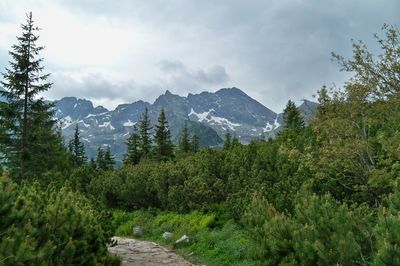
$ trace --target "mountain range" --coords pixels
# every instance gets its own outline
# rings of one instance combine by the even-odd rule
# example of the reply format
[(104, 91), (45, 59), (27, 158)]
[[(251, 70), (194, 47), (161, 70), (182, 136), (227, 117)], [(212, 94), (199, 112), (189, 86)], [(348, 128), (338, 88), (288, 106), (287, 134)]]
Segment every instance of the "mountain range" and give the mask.
[[(60, 121), (63, 135), (67, 141), (72, 137), (76, 125), (79, 125), (81, 140), (85, 145), (88, 158), (95, 157), (97, 148), (101, 145), (110, 145), (111, 150), (119, 161), (123, 158), (126, 148), (125, 142), (134, 125), (138, 122), (147, 106), (153, 128), (157, 120), (161, 107), (165, 110), (173, 141), (177, 142), (186, 122), (190, 134), (196, 133), (200, 139), (200, 146), (220, 146), (227, 131), (237, 136), (242, 143), (247, 143), (256, 138), (264, 138), (273, 137), (278, 131), (282, 129), (283, 121), (282, 113), (275, 113), (237, 88), (223, 88), (214, 93), (208, 92), (203, 92), (199, 94), (190, 94), (186, 97), (173, 94), (168, 90), (151, 104), (140, 100), (134, 103), (118, 105), (114, 110), (109, 110), (101, 106), (94, 107), (91, 101), (74, 97), (66, 97), (55, 102), (56, 110), (56, 118)], [(314, 111), (318, 104), (310, 101), (305, 100), (298, 108), (304, 115), (306, 120), (313, 115)]]

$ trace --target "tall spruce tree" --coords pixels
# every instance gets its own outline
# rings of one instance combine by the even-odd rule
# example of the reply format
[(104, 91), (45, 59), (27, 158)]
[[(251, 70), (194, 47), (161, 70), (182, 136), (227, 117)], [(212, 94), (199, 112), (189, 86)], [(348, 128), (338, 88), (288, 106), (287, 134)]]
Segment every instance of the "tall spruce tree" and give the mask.
[(91, 158), (89, 163), (89, 167), (94, 170), (98, 169), (97, 168), (97, 164), (95, 159), (93, 158)]
[(68, 148), (69, 148), (70, 155), (71, 161), (74, 166), (80, 166), (84, 165), (87, 161), (87, 158), (85, 154), (85, 148), (83, 143), (81, 142), (80, 137), (79, 128), (78, 123), (75, 128), (74, 136), (73, 137), (69, 142)]
[(150, 120), (149, 118), (148, 111), (147, 106), (139, 122), (139, 145), (140, 153), (142, 157), (148, 157), (150, 154), (152, 145)]
[(235, 133), (232, 139), (231, 143), (231, 147), (236, 147), (240, 145), (240, 142), (236, 134), (237, 133)]
[(304, 128), (304, 122), (302, 117), (294, 102), (290, 100), (289, 100), (284, 110), (283, 116), (285, 125), (285, 129), (300, 129)]
[(106, 170), (105, 156), (104, 151), (101, 147), (100, 145), (97, 150), (96, 164), (98, 169), (101, 170)]
[(155, 140), (155, 155), (158, 160), (160, 160), (164, 161), (169, 159), (173, 157), (173, 144), (171, 138), (171, 134), (168, 126), (168, 122), (166, 118), (164, 109), (162, 108), (160, 112), (158, 120), (158, 124), (156, 125)]
[(43, 74), (44, 67), (42, 66), (43, 58), (38, 58), (39, 52), (44, 48), (36, 44), (39, 38), (37, 34), (39, 28), (35, 26), (32, 17), (32, 13), (28, 13), (26, 23), (21, 25), (22, 32), (21, 36), (17, 37), (18, 44), (13, 45), (9, 53), (11, 56), (10, 67), (5, 69), (1, 84), (4, 89), (0, 94), (7, 99), (0, 106), (0, 138), (1, 152), (5, 158), (4, 160), (17, 176), (24, 177), (31, 175), (37, 175), (53, 168), (60, 164), (61, 157), (65, 155), (65, 150), (62, 146), (60, 136), (54, 132), (55, 120), (52, 119), (54, 112), (53, 104), (45, 102), (43, 98), (38, 97), (39, 94), (49, 89), (52, 84), (46, 81), (50, 74)]
[(198, 135), (195, 133), (194, 132), (190, 140), (190, 142), (191, 152), (195, 153), (199, 151), (200, 148), (199, 139)]
[(232, 140), (231, 135), (228, 131), (225, 136), (225, 139), (223, 147), (225, 150), (229, 150), (232, 146)]
[(186, 153), (190, 152), (190, 144), (188, 128), (187, 123), (185, 123), (184, 127), (181, 134), (178, 145), (178, 149), (180, 153)]
[(141, 158), (140, 149), (139, 150), (140, 141), (140, 137), (137, 131), (138, 131), (136, 125), (135, 127), (134, 125), (133, 130), (130, 134), (126, 143), (127, 147), (127, 152), (124, 157), (124, 164), (127, 165), (135, 165), (139, 163)]
[(108, 145), (104, 154), (104, 169), (102, 170), (110, 170), (114, 168), (115, 162), (115, 158), (113, 154), (112, 156), (111, 150), (109, 145)]

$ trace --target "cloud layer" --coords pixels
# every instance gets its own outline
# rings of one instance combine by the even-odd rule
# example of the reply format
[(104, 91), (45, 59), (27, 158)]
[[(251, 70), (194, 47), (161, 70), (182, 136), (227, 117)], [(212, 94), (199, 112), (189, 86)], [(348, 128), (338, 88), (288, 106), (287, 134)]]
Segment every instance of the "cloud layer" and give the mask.
[(351, 56), (350, 38), (365, 40), (372, 50), (377, 49), (371, 36), (385, 23), (400, 25), (400, 2), (396, 0), (375, 1), (371, 0), (337, 1), (300, 0), (238, 1), (207, 0), (203, 1), (171, 0), (136, 1), (122, 0), (116, 2), (105, 0), (60, 0), (56, 1), (44, 0), (0, 0), (0, 68), (7, 66), (7, 51), (20, 31), (17, 26), (24, 20), (25, 11), (32, 10), (37, 23), (42, 29), (40, 42), (46, 46), (44, 53), (46, 68), (52, 73), (53, 88), (45, 96), (55, 99), (65, 96), (74, 96), (91, 99), (96, 103), (112, 108), (119, 103), (141, 99), (152, 101), (167, 89), (182, 95), (208, 90), (214, 91), (222, 87), (236, 86), (275, 111), (280, 111), (289, 98), (296, 100), (310, 97), (323, 84), (341, 84), (349, 75), (339, 72), (339, 68), (330, 61), (330, 52), (335, 51), (346, 56)]

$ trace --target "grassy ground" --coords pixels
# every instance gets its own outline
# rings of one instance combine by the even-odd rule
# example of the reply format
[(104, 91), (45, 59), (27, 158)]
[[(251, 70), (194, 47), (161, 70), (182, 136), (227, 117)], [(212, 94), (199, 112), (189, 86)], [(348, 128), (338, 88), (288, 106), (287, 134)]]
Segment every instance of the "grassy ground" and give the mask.
[[(197, 212), (192, 212), (188, 214), (180, 214), (168, 212), (159, 212), (155, 210), (127, 212), (116, 210), (113, 213), (113, 223), (117, 226), (116, 235), (121, 236), (132, 236), (132, 227), (137, 226), (142, 227), (143, 231), (142, 239), (156, 242), (173, 249), (194, 263), (200, 264), (213, 265), (253, 265), (258, 264), (252, 258), (252, 251), (254, 248), (254, 243), (248, 236), (247, 232), (230, 220), (222, 222), (217, 218), (215, 214), (204, 214)], [(189, 244), (174, 245), (175, 241), (180, 238), (185, 233), (190, 239)], [(166, 231), (174, 234), (174, 238), (169, 241), (165, 240), (161, 235)]]

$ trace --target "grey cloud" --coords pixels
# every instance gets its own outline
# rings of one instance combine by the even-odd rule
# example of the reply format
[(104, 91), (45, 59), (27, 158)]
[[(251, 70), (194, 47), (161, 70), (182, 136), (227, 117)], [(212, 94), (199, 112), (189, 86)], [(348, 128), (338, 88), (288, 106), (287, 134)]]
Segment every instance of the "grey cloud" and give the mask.
[(113, 82), (105, 78), (100, 74), (96, 73), (88, 74), (83, 77), (79, 80), (72, 78), (66, 73), (57, 73), (57, 72), (51, 75), (52, 87), (49, 91), (45, 93), (45, 96), (52, 100), (56, 100), (68, 96), (74, 96), (87, 99), (92, 101), (96, 104), (100, 104), (112, 109), (119, 104), (133, 102), (139, 100), (153, 100), (158, 96), (160, 87), (159, 85), (139, 84), (133, 80), (122, 82)]
[(80, 97), (93, 99), (106, 97), (111, 98), (118, 97), (119, 86), (117, 86), (109, 81), (105, 79), (99, 74), (90, 74), (85, 76), (79, 81), (65, 74), (61, 73), (54, 73), (51, 77), (53, 84), (52, 92), (61, 97), (64, 96), (73, 96), (79, 94)]
[(219, 65), (216, 65), (206, 69), (198, 69), (194, 70), (189, 68), (184, 64), (179, 61), (162, 60), (159, 64), (160, 70), (166, 74), (166, 79), (160, 79), (161, 86), (179, 92), (186, 92), (190, 89), (194, 91), (212, 86), (223, 86), (230, 78), (224, 67)]
[(230, 78), (226, 71), (224, 67), (222, 66), (217, 65), (210, 68), (206, 70), (199, 70), (197, 73), (197, 79), (202, 82), (206, 84), (223, 84), (229, 80)]
[(160, 68), (163, 72), (170, 73), (176, 72), (179, 71), (186, 71), (186, 67), (184, 66), (182, 62), (178, 61), (162, 60), (159, 64)]

